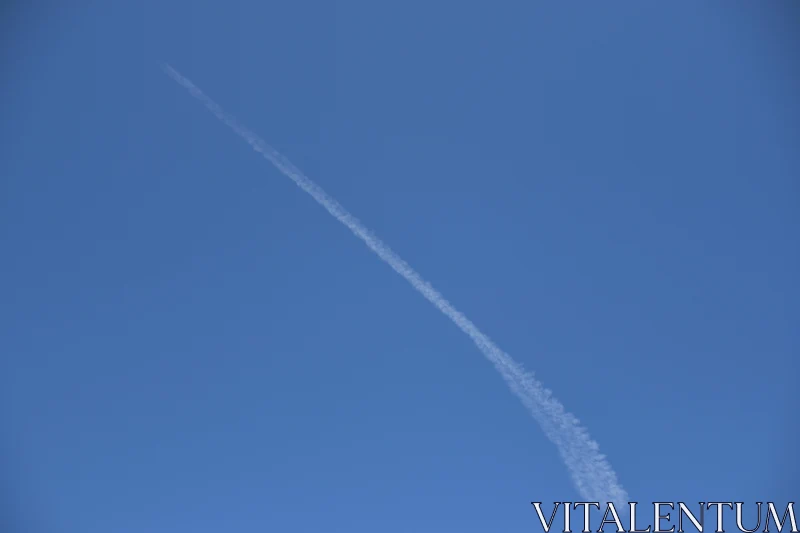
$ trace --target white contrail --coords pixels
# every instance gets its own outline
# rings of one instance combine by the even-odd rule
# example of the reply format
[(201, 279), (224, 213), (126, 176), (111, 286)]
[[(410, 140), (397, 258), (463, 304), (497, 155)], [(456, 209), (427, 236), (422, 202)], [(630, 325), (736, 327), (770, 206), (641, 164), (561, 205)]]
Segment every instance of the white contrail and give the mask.
[(411, 267), (342, 206), (283, 156), (226, 112), (188, 79), (166, 63), (161, 66), (168, 75), (185, 88), (210, 111), (274, 165), (281, 172), (292, 180), (354, 234), (365, 242), (368, 247), (471, 338), (488, 360), (493, 363), (511, 389), (520, 399), (540, 425), (549, 439), (554, 443), (567, 466), (579, 492), (585, 501), (613, 502), (619, 510), (627, 509), (627, 494), (618, 482), (616, 474), (578, 419), (568, 412), (537, 379), (498, 347), (465, 316), (455, 308)]

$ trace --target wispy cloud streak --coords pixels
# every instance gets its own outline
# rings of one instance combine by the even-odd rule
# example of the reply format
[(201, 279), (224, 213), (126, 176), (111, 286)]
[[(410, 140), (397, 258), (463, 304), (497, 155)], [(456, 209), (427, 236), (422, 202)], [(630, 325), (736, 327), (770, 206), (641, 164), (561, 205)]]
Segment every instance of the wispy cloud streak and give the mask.
[(162, 68), (170, 77), (186, 89), (210, 111), (317, 202), (361, 240), (377, 255), (441, 312), (455, 323), (458, 328), (472, 339), (480, 351), (496, 368), (512, 391), (528, 409), (548, 437), (556, 446), (582, 498), (587, 501), (614, 502), (619, 510), (626, 508), (627, 496), (610, 464), (576, 417), (566, 411), (563, 405), (529, 372), (496, 345), (401, 258), (334, 199), (278, 152), (224, 110), (189, 80), (169, 65), (163, 63)]

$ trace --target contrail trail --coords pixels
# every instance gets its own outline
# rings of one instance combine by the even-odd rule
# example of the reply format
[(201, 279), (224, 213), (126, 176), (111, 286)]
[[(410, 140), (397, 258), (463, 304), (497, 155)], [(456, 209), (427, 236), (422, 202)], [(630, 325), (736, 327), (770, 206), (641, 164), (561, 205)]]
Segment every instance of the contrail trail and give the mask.
[(585, 501), (613, 502), (620, 513), (627, 508), (627, 494), (620, 484), (612, 467), (576, 417), (566, 411), (563, 405), (530, 373), (497, 346), (466, 317), (454, 307), (410, 266), (341, 205), (277, 151), (227, 113), (188, 79), (167, 64), (162, 64), (163, 71), (185, 88), (210, 111), (310, 196), (356, 236), (364, 241), (367, 246), (415, 289), (470, 337), (488, 360), (493, 363), (509, 387), (528, 409), (548, 437), (556, 446), (569, 471), (578, 491)]

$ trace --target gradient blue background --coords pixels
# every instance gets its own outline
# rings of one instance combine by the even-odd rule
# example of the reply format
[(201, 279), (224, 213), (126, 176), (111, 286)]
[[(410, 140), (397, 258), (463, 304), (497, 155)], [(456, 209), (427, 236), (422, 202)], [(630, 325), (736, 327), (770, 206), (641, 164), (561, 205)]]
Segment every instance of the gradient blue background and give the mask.
[(467, 338), (311, 200), (160, 71), (157, 62), (169, 62), (284, 154), (384, 239), (504, 349), (536, 374), (589, 429), (636, 501), (797, 500), (798, 287), (800, 70), (796, 45), (797, 13), (783, 4), (698, 3), (390, 2), (310, 1), (93, 3), (5, 9), (2, 37), (0, 200), (0, 511), (10, 530), (94, 533), (255, 531), (401, 533), (541, 531), (529, 501), (580, 500), (554, 447)]

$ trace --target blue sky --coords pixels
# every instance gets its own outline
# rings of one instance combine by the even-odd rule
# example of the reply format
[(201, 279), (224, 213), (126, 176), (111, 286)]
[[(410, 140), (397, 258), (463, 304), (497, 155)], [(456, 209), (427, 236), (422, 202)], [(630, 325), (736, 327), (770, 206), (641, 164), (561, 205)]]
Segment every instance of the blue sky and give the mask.
[(0, 513), (20, 531), (108, 532), (251, 531), (410, 533), (525, 531), (539, 528), (530, 501), (579, 500), (556, 450), (470, 341), (313, 201), (221, 124), (157, 67), (166, 60), (295, 163), (379, 235), (507, 352), (531, 370), (586, 425), (635, 501), (796, 500), (796, 479), (798, 312), (798, 132), (800, 75), (789, 9), (717, 3), (329, 2), (91, 2), (82, 7), (10, 10), (3, 34), (0, 202), (1, 460)]

